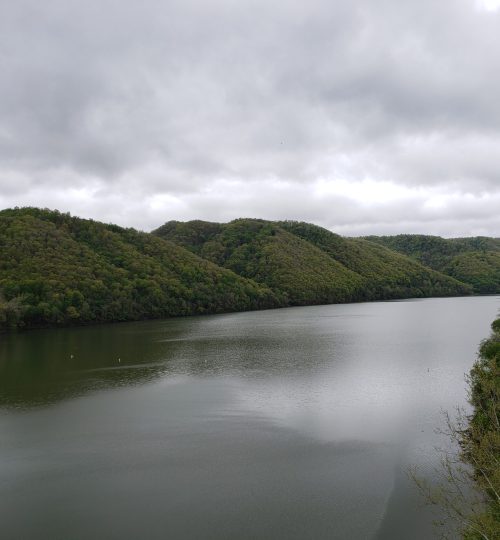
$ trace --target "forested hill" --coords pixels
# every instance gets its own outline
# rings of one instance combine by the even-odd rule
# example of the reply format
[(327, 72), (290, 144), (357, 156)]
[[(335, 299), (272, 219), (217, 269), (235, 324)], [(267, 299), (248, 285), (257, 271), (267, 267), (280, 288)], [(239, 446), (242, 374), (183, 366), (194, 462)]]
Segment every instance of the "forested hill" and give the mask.
[(238, 274), (268, 286), (285, 299), (287, 305), (299, 305), (344, 302), (357, 300), (363, 297), (364, 281), (359, 274), (353, 272), (310, 243), (286, 231), (277, 224), (260, 220), (240, 219), (224, 225), (197, 221), (185, 223), (170, 222), (152, 233), (177, 243), (218, 265), (230, 269)]
[(317, 226), (295, 222), (272, 222), (254, 219), (239, 219), (227, 224), (194, 221), (185, 223), (169, 222), (151, 234), (75, 217), (60, 212), (30, 208), (0, 210), (0, 329), (129, 320), (302, 305), (414, 297), (463, 295), (471, 292), (470, 286), (428, 268), (406, 256), (367, 240), (343, 238)]
[(406, 255), (438, 271), (471, 285), (477, 294), (500, 293), (500, 238), (478, 237), (445, 239), (437, 236), (417, 235), (398, 235), (396, 236), (370, 236), (365, 239), (374, 242)]
[(284, 295), (290, 305), (400, 298), (467, 294), (471, 292), (470, 287), (424, 266), (407, 257), (367, 240), (347, 239), (311, 224), (295, 222), (274, 222), (252, 219), (239, 219), (226, 224), (211, 223), (200, 221), (182, 222), (170, 221), (152, 233), (172, 241), (217, 264), (270, 287), (279, 294)]
[(179, 246), (150, 234), (74, 217), (62, 213), (31, 208), (0, 211), (0, 328), (20, 326), (31, 327), (63, 324), (131, 320), (158, 317), (246, 310), (279, 306), (284, 304), (268, 287), (243, 278), (202, 258)]
[(365, 286), (365, 296), (367, 300), (379, 299), (426, 296), (436, 296), (452, 294), (452, 290), (460, 290), (460, 294), (470, 293), (470, 287), (466, 287), (454, 280), (448, 280), (443, 275), (428, 268), (421, 264), (417, 264), (410, 258), (378, 244), (359, 238), (345, 238), (319, 226), (302, 222), (287, 221), (279, 223), (285, 229), (315, 245), (339, 262), (363, 277)]

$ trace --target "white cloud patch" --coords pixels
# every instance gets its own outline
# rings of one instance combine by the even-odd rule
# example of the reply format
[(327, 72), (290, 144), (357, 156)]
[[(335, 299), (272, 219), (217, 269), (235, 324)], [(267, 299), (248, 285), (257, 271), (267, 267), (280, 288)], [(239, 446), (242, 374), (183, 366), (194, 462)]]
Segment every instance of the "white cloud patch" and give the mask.
[(492, 11), (494, 12), (500, 9), (500, 0), (477, 0), (477, 4), (479, 8), (487, 11)]

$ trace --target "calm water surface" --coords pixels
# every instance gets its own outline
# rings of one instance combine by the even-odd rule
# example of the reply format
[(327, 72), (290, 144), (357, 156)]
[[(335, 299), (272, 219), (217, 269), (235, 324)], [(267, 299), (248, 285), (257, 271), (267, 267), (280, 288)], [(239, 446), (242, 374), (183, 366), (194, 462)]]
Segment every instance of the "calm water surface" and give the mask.
[(493, 296), (308, 307), (73, 329), (36, 331), (0, 337), (0, 538), (5, 539), (41, 540), (116, 539), (370, 539), (419, 540), (435, 538), (430, 510), (424, 507), (405, 471), (415, 463), (429, 476), (440, 457), (433, 447), (443, 442), (433, 429), (442, 425), (441, 408), (450, 409), (465, 402), (464, 374), (474, 362), (479, 341), (489, 334), (489, 325), (499, 311), (500, 297)]

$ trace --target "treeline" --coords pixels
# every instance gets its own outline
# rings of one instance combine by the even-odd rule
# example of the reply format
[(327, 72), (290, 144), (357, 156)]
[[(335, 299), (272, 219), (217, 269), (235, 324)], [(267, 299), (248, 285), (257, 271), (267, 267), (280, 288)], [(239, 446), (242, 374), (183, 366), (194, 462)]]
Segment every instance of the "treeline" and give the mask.
[(346, 239), (315, 225), (291, 221), (275, 222), (253, 219), (240, 219), (224, 224), (195, 221), (186, 223), (169, 222), (150, 234), (76, 217), (61, 212), (32, 208), (17, 208), (0, 211), (0, 329), (130, 320), (303, 305), (418, 297), (464, 295), (473, 292), (470, 286), (377, 243), (361, 239)]
[(365, 239), (377, 243), (411, 257), (427, 266), (472, 286), (475, 293), (481, 294), (500, 293), (500, 238), (479, 237), (446, 239), (440, 237), (424, 235), (398, 235), (396, 236), (370, 236)]

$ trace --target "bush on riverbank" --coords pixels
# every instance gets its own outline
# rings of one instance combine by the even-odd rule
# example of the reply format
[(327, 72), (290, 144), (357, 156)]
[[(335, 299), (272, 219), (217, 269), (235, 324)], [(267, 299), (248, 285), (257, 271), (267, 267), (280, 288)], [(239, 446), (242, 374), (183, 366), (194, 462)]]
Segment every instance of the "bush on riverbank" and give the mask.
[(451, 440), (452, 445), (442, 450), (441, 466), (435, 470), (432, 481), (425, 479), (415, 467), (410, 471), (410, 475), (416, 483), (428, 503), (439, 507), (439, 519), (436, 524), (442, 527), (442, 538), (448, 540), (461, 537), (465, 540), (500, 540), (500, 318), (492, 322), (492, 335), (481, 343), (478, 358), (468, 376), (469, 400), (473, 410), (469, 415), (460, 407), (454, 419), (446, 412), (446, 428), (443, 433)]
[(485, 505), (482, 512), (474, 516), (474, 521), (465, 531), (464, 538), (468, 540), (477, 540), (481, 539), (498, 540), (500, 536), (500, 355), (500, 317), (492, 325), (492, 335), (481, 344), (478, 359), (471, 371), (469, 380), (470, 388), (470, 401), (473, 407), (473, 412), (469, 420), (469, 426), (463, 433), (461, 438), (462, 456), (465, 462), (469, 463), (473, 469), (473, 478), (479, 489), (485, 496)]

